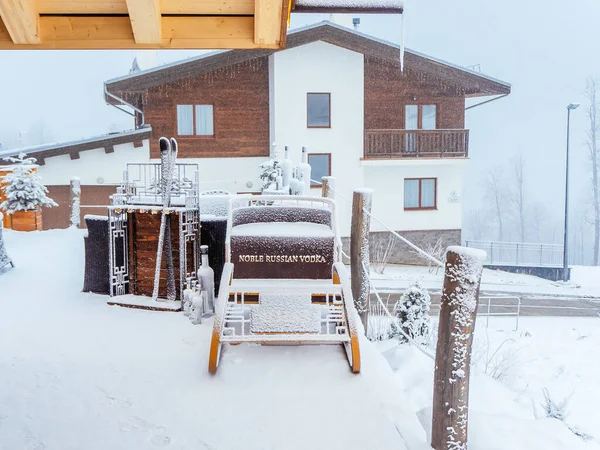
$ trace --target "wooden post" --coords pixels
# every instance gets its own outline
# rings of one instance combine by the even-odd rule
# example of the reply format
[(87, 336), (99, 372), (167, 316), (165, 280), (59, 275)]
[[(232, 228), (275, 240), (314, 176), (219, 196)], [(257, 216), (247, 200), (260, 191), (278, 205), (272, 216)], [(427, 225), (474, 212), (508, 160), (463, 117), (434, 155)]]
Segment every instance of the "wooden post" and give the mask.
[(81, 222), (80, 214), (81, 196), (81, 180), (77, 177), (73, 177), (70, 181), (70, 225), (75, 227), (80, 228)]
[(432, 428), (432, 447), (436, 450), (459, 449), (467, 450), (468, 401), (471, 351), (483, 264), (486, 255), (483, 250), (454, 246), (448, 247), (439, 322), (434, 381)]
[(372, 198), (372, 191), (369, 189), (356, 189), (353, 194), (350, 248), (351, 270), (351, 283), (352, 293), (356, 307), (358, 311), (366, 333), (367, 333), (369, 297), (369, 275), (368, 271), (369, 263), (369, 244), (370, 216), (364, 212), (371, 212)]
[(323, 198), (327, 198), (334, 199), (335, 197), (335, 191), (334, 193), (335, 185), (335, 177), (327, 176), (323, 177), (322, 178), (322, 196)]

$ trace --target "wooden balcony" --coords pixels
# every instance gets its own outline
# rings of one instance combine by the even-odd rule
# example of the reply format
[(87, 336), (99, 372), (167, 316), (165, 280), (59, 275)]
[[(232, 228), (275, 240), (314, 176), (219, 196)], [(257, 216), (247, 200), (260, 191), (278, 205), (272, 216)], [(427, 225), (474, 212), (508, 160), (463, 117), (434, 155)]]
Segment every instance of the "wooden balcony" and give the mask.
[(469, 130), (415, 130), (393, 129), (378, 129), (376, 130), (365, 130), (364, 159), (371, 159), (429, 158), (447, 158), (468, 157)]

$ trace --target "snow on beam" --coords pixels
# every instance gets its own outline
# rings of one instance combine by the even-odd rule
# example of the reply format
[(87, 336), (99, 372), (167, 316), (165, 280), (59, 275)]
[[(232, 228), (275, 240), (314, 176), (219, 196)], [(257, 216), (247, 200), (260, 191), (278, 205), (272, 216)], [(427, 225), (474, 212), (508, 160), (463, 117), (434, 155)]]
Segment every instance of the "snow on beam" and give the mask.
[(294, 12), (310, 12), (321, 13), (325, 12), (332, 13), (351, 13), (355, 12), (370, 13), (379, 13), (398, 14), (403, 12), (404, 4), (404, 0), (295, 0)]
[(34, 0), (0, 0), (0, 16), (14, 44), (40, 44), (39, 21), (39, 15), (36, 10)]

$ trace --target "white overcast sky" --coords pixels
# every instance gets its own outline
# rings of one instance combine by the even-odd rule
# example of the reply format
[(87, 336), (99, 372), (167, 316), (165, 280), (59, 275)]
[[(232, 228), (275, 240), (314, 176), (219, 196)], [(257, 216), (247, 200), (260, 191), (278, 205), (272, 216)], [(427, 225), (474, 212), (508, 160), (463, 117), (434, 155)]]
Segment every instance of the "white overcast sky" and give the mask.
[[(415, 50), (460, 65), (480, 65), (482, 72), (513, 84), (513, 91), (509, 97), (467, 112), (467, 127), (471, 129), (471, 164), (466, 189), (479, 195), (481, 175), (495, 164), (504, 162), (519, 149), (524, 152), (530, 174), (528, 187), (548, 204), (562, 204), (564, 171), (566, 104), (581, 101), (582, 107), (574, 113), (572, 123), (573, 179), (573, 196), (585, 196), (585, 182), (588, 177), (584, 143), (586, 126), (584, 89), (587, 76), (600, 76), (600, 0), (502, 0), (406, 0), (406, 46)], [(103, 81), (127, 73), (136, 53), (132, 51), (0, 51), (0, 136), (28, 130), (40, 122), (51, 131), (53, 140), (71, 140), (108, 132), (110, 127), (124, 129), (133, 127), (130, 117), (105, 104), (103, 97)], [(362, 32), (395, 42), (399, 41), (399, 18), (394, 16), (362, 15), (360, 28)], [(158, 65), (195, 55), (199, 52), (162, 50), (157, 55)], [(291, 28), (322, 20), (324, 16), (294, 15)], [(466, 200), (474, 195), (466, 193)]]

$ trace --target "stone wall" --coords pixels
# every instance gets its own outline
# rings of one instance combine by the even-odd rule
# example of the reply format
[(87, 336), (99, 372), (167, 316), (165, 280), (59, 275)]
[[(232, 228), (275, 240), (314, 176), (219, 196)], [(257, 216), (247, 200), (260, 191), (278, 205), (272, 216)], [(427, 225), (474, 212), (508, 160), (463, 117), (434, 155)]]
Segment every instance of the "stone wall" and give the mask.
[[(435, 246), (440, 238), (442, 242), (441, 248), (445, 251), (448, 246), (461, 244), (461, 230), (457, 229), (450, 230), (398, 231), (399, 234), (423, 250), (427, 250)], [(427, 261), (406, 244), (395, 238), (388, 263), (393, 264), (427, 265)], [(371, 261), (379, 260), (385, 251), (390, 241), (391, 233), (385, 231), (383, 232), (371, 232), (369, 237), (370, 243), (370, 253)], [(344, 250), (349, 256), (350, 247), (349, 245), (350, 237), (342, 238)]]

